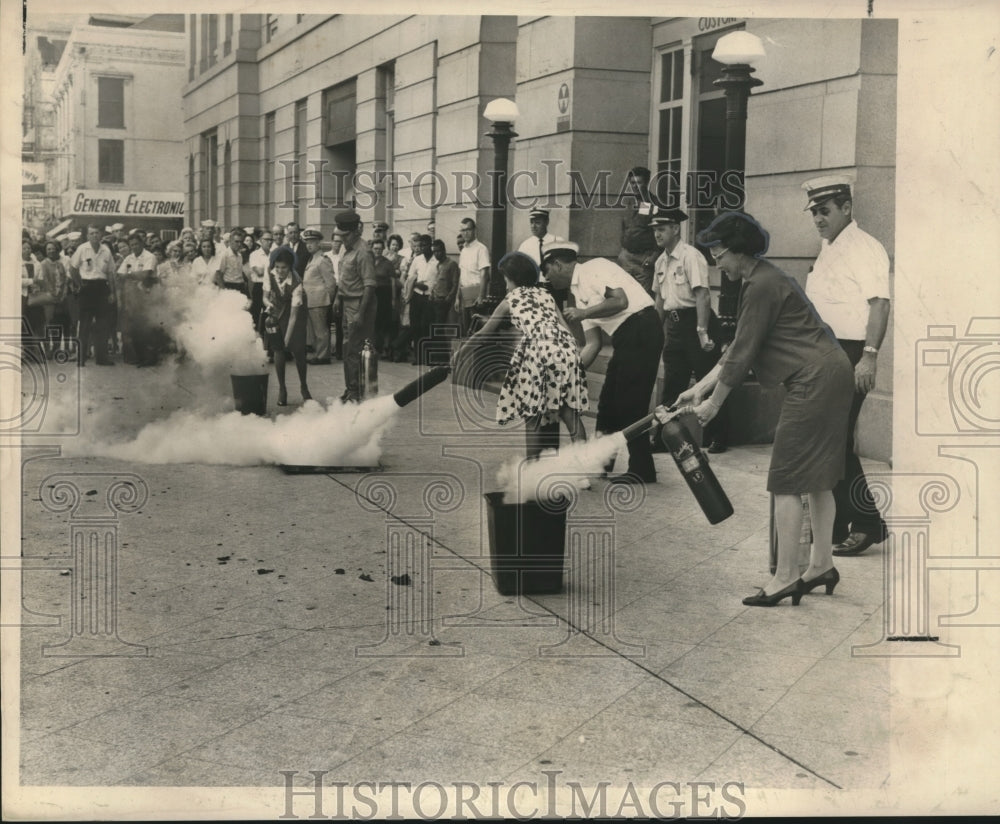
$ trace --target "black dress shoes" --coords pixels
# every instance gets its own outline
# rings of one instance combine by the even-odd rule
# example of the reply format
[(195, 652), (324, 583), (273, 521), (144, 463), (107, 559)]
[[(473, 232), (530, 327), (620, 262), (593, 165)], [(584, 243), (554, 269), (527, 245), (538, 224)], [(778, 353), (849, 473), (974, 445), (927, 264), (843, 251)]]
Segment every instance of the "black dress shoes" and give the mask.
[(724, 442), (718, 441), (714, 441), (707, 447), (707, 452), (713, 454), (720, 454), (726, 452), (728, 447)]
[(808, 581), (800, 578), (803, 588), (803, 592), (807, 593), (820, 586), (825, 586), (826, 595), (832, 595), (835, 587), (841, 578), (835, 567)]
[(868, 534), (860, 532), (851, 532), (847, 538), (835, 546), (832, 551), (833, 555), (838, 556), (855, 556), (861, 554), (874, 544), (878, 542), (878, 536)]
[(793, 606), (798, 606), (804, 591), (802, 579), (799, 579), (790, 585), (771, 595), (766, 595), (763, 589), (760, 589), (757, 594), (747, 597), (742, 600), (743, 604), (749, 606), (771, 607), (775, 606), (782, 600), (787, 597), (791, 597)]

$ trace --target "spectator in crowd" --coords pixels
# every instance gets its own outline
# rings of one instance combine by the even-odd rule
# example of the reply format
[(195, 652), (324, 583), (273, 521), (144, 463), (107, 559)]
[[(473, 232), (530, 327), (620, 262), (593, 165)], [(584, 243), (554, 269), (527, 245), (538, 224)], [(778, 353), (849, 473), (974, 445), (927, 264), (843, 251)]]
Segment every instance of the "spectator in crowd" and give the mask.
[(199, 249), (197, 240), (191, 239), (185, 239), (181, 242), (182, 258), (188, 265), (193, 264), (194, 260), (199, 256)]
[(29, 326), (31, 335), (37, 337), (43, 333), (44, 317), (44, 311), (41, 305), (34, 303), (33, 295), (37, 290), (36, 281), (39, 271), (39, 262), (34, 252), (33, 244), (29, 237), (22, 236), (21, 273), (22, 316)]
[[(530, 236), (520, 244), (518, 251), (529, 256), (540, 266), (542, 250), (545, 244), (561, 242), (565, 239), (548, 231), (550, 216), (549, 211), (541, 208), (532, 208), (529, 213)], [(568, 295), (567, 290), (559, 290), (558, 293), (554, 292), (553, 296), (559, 309), (562, 309)], [(551, 285), (542, 277), (540, 284), (551, 291)]]
[(99, 226), (92, 224), (87, 228), (87, 241), (78, 248), (71, 259), (70, 274), (77, 285), (79, 296), (79, 314), (80, 364), (84, 366), (92, 348), (95, 361), (98, 365), (114, 365), (109, 357), (106, 343), (110, 334), (109, 311), (114, 302), (113, 282), (115, 275), (114, 257), (110, 250), (101, 243), (102, 232)]
[(445, 330), (451, 323), (459, 287), (460, 273), (458, 265), (447, 256), (447, 251), (443, 240), (437, 239), (432, 242), (432, 253), (437, 265), (433, 280), (429, 287), (429, 298), (431, 333), (431, 340), (444, 340), (453, 338), (458, 335), (444, 335)]
[(393, 359), (392, 344), (399, 332), (402, 309), (402, 270), (405, 259), (402, 253), (404, 242), (401, 236), (397, 234), (391, 234), (388, 239), (386, 249), (383, 254), (392, 266), (392, 305), (393, 309), (389, 335), (386, 341), (386, 358)]
[[(507, 293), (484, 326), (466, 341), (465, 346), (475, 345), (477, 339), (494, 334), (505, 320), (509, 320), (522, 334), (515, 350), (499, 396), (496, 419), (501, 425), (519, 419), (526, 422), (526, 454), (528, 459), (537, 458), (550, 441), (543, 429), (561, 420), (566, 426), (573, 442), (588, 440), (581, 416), (588, 406), (586, 375), (574, 337), (547, 289), (539, 287), (539, 270), (531, 256), (515, 251), (501, 259), (497, 268), (506, 279)], [(589, 487), (589, 481), (582, 479), (581, 486)]]
[(247, 296), (250, 292), (244, 257), (245, 247), (243, 243), (244, 234), (242, 228), (235, 227), (230, 231), (227, 246), (219, 256), (220, 271), (221, 275), (217, 284), (220, 288), (238, 291)]
[(166, 260), (158, 266), (156, 273), (157, 281), (166, 288), (186, 288), (190, 285), (191, 271), (191, 263), (186, 259), (182, 242), (179, 238), (169, 242), (166, 246)]
[[(751, 367), (763, 386), (785, 385), (786, 391), (772, 449), (767, 488), (773, 494), (777, 541), (777, 563), (775, 573), (759, 592), (742, 600), (747, 606), (773, 606), (789, 596), (796, 605), (803, 594), (822, 585), (830, 595), (840, 578), (832, 563), (832, 538), (835, 509), (833, 487), (843, 476), (847, 421), (852, 399), (853, 377), (850, 361), (795, 280), (762, 257), (768, 246), (768, 235), (752, 217), (744, 213), (730, 212), (718, 216), (698, 237), (698, 243), (707, 247), (727, 278), (744, 281), (734, 341), (712, 371), (678, 398), (679, 405), (695, 404), (694, 411), (703, 426), (712, 421), (731, 390), (741, 383)], [(814, 537), (808, 569), (800, 576), (799, 565), (803, 494), (807, 494)]]
[[(360, 402), (362, 389), (360, 384), (361, 372), (361, 354), (365, 341), (374, 341), (375, 301), (374, 259), (367, 242), (362, 239), (362, 226), (360, 216), (351, 209), (335, 215), (335, 236), (341, 238), (344, 250), (339, 267), (338, 290), (343, 304), (345, 390), (341, 398), (341, 402)], [(372, 370), (377, 374), (377, 352), (373, 352)]]
[(263, 305), (263, 295), (265, 287), (271, 249), (274, 238), (271, 230), (264, 230), (261, 234), (258, 247), (251, 251), (247, 263), (247, 267), (250, 284), (250, 310), (253, 321), (254, 328), (260, 328), (260, 322)]
[[(429, 337), (432, 317), (430, 303), (430, 289), (437, 270), (437, 263), (433, 256), (433, 238), (428, 234), (420, 235), (419, 246), (419, 253), (411, 262), (408, 275), (409, 287), (408, 298), (409, 302), (410, 322), (409, 329), (413, 344), (413, 356), (411, 362), (416, 365), (423, 363), (426, 357), (426, 342)], [(404, 286), (404, 299), (408, 295)]]
[(203, 237), (199, 245), (199, 256), (193, 261), (191, 271), (196, 283), (200, 285), (207, 284), (220, 285), (222, 277), (220, 255), (213, 240), (209, 238)]
[(145, 248), (143, 235), (135, 230), (129, 237), (130, 253), (118, 267), (118, 279), (120, 286), (120, 296), (118, 320), (122, 337), (122, 362), (146, 367), (154, 358), (148, 338), (149, 324), (146, 318), (147, 304), (159, 264), (152, 252)]
[(206, 219), (200, 222), (199, 243), (203, 240), (207, 239), (216, 242), (216, 232), (218, 228), (216, 221), (210, 219)]
[(651, 178), (650, 170), (639, 165), (629, 171), (629, 185), (633, 196), (639, 203), (622, 219), (620, 236), (621, 248), (618, 258), (618, 265), (631, 275), (649, 295), (654, 295), (652, 290), (655, 262), (660, 254), (650, 223), (653, 211), (649, 189)]
[(275, 371), (278, 382), (277, 406), (286, 406), (288, 401), (285, 379), (287, 357), (292, 357), (295, 363), (303, 402), (312, 399), (307, 383), (306, 330), (308, 306), (301, 281), (294, 269), (295, 256), (289, 247), (280, 247), (275, 254), (268, 273), (268, 287), (265, 292), (265, 329), (270, 338), (269, 346), (274, 356)]
[[(546, 246), (541, 267), (555, 290), (570, 288), (575, 305), (562, 311), (566, 321), (581, 323), (586, 341), (580, 356), (584, 368), (589, 368), (603, 348), (602, 330), (611, 338), (614, 350), (607, 366), (604, 384), (598, 402), (596, 427), (598, 432), (609, 433), (619, 431), (647, 414), (663, 346), (663, 330), (652, 299), (631, 276), (615, 263), (602, 257), (578, 263), (578, 246), (567, 241)], [(628, 441), (628, 473), (610, 479), (615, 482), (635, 484), (656, 482), (656, 472), (649, 439), (639, 436)]]
[(855, 450), (855, 429), (864, 400), (875, 384), (878, 351), (886, 333), (890, 309), (889, 258), (881, 243), (859, 228), (853, 217), (853, 201), (850, 178), (842, 176), (828, 176), (808, 181), (802, 185), (808, 196), (808, 208), (821, 239), (821, 250), (807, 279), (806, 292), (820, 316), (831, 328), (854, 368), (855, 383), (848, 421), (844, 478), (833, 488), (836, 510), (833, 529), (834, 556), (854, 556), (887, 538), (887, 527), (879, 512)]
[(301, 280), (304, 274), (305, 268), (308, 261), (309, 255), (305, 245), (300, 236), (300, 228), (297, 222), (292, 221), (285, 224), (284, 239), (284, 246), (290, 249), (293, 253), (295, 257), (295, 270)]
[(456, 240), (457, 248), (460, 254), (465, 245), (465, 237), (464, 233), (460, 231), (457, 235)]
[(371, 244), (374, 261), (376, 288), (375, 345), (381, 358), (391, 358), (390, 345), (392, 337), (395, 302), (394, 285), (395, 269), (392, 262), (384, 255), (384, 241), (377, 238)]
[(273, 239), (271, 254), (273, 254), (277, 249), (284, 245), (285, 231), (284, 226), (280, 224), (276, 224), (270, 228)]
[(302, 235), (309, 257), (303, 279), (303, 287), (308, 308), (307, 347), (312, 346), (313, 356), (307, 362), (312, 365), (325, 365), (331, 363), (330, 350), (330, 309), (332, 302), (336, 299), (337, 283), (331, 262), (325, 255), (320, 253), (320, 244), (323, 239), (322, 233), (314, 228), (307, 228)]
[(477, 304), (486, 301), (489, 295), (490, 268), (491, 264), (489, 252), (484, 244), (477, 239), (477, 229), (475, 221), (470, 218), (465, 218), (461, 222), (465, 243), (459, 255), (460, 283), (455, 309), (459, 317), (460, 331), (463, 336), (467, 334), (471, 323), (471, 317)]
[(42, 309), (42, 323), (39, 328), (31, 327), (36, 336), (45, 335), (44, 345), (46, 357), (51, 359), (59, 346), (63, 345), (68, 331), (69, 320), (66, 305), (68, 281), (68, 272), (61, 258), (61, 246), (56, 240), (50, 240), (45, 245), (45, 257), (36, 268), (34, 304)]
[(520, 244), (518, 251), (528, 256), (540, 266), (542, 250), (545, 244), (563, 241), (565, 239), (555, 235), (548, 231), (550, 216), (549, 210), (540, 208), (532, 208), (529, 212), (529, 219), (530, 235)]

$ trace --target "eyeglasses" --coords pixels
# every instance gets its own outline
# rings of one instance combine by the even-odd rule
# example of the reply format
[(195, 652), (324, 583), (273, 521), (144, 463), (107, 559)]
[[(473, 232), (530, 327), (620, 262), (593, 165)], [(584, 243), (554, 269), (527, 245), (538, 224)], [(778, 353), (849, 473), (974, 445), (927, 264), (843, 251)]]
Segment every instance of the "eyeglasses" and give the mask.
[(717, 262), (724, 256), (729, 253), (729, 249), (723, 249), (720, 251), (714, 248), (710, 248), (710, 253), (714, 261)]

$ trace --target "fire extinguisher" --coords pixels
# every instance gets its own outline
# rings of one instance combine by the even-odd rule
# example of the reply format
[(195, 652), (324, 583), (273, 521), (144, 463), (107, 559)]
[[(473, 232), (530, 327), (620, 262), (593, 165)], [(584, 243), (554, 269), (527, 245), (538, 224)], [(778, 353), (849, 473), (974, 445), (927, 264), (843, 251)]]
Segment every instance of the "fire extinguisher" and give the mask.
[(378, 393), (377, 361), (374, 349), (371, 344), (370, 340), (366, 339), (363, 345), (361, 356), (361, 387), (362, 399), (368, 399), (376, 397)]
[[(663, 424), (660, 436), (711, 525), (716, 524), (731, 516), (734, 510), (726, 494), (711, 468), (707, 458), (700, 449), (697, 438), (693, 436), (683, 418), (694, 418), (690, 413), (683, 414), (675, 413)], [(656, 422), (655, 415), (649, 415), (625, 428), (622, 432), (626, 440), (645, 435)]]
[(661, 438), (710, 523), (716, 524), (731, 516), (734, 510), (726, 494), (697, 443), (682, 419), (678, 416), (668, 419), (661, 430)]

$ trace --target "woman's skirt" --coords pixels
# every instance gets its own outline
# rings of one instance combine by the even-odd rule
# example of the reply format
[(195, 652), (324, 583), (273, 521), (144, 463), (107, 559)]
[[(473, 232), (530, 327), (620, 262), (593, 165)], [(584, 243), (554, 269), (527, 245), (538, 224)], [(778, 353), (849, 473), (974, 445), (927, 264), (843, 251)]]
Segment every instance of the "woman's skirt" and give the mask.
[(766, 489), (775, 494), (801, 494), (832, 490), (844, 474), (848, 416), (854, 393), (854, 373), (846, 354), (839, 348), (803, 367), (784, 382), (787, 392), (776, 429)]

